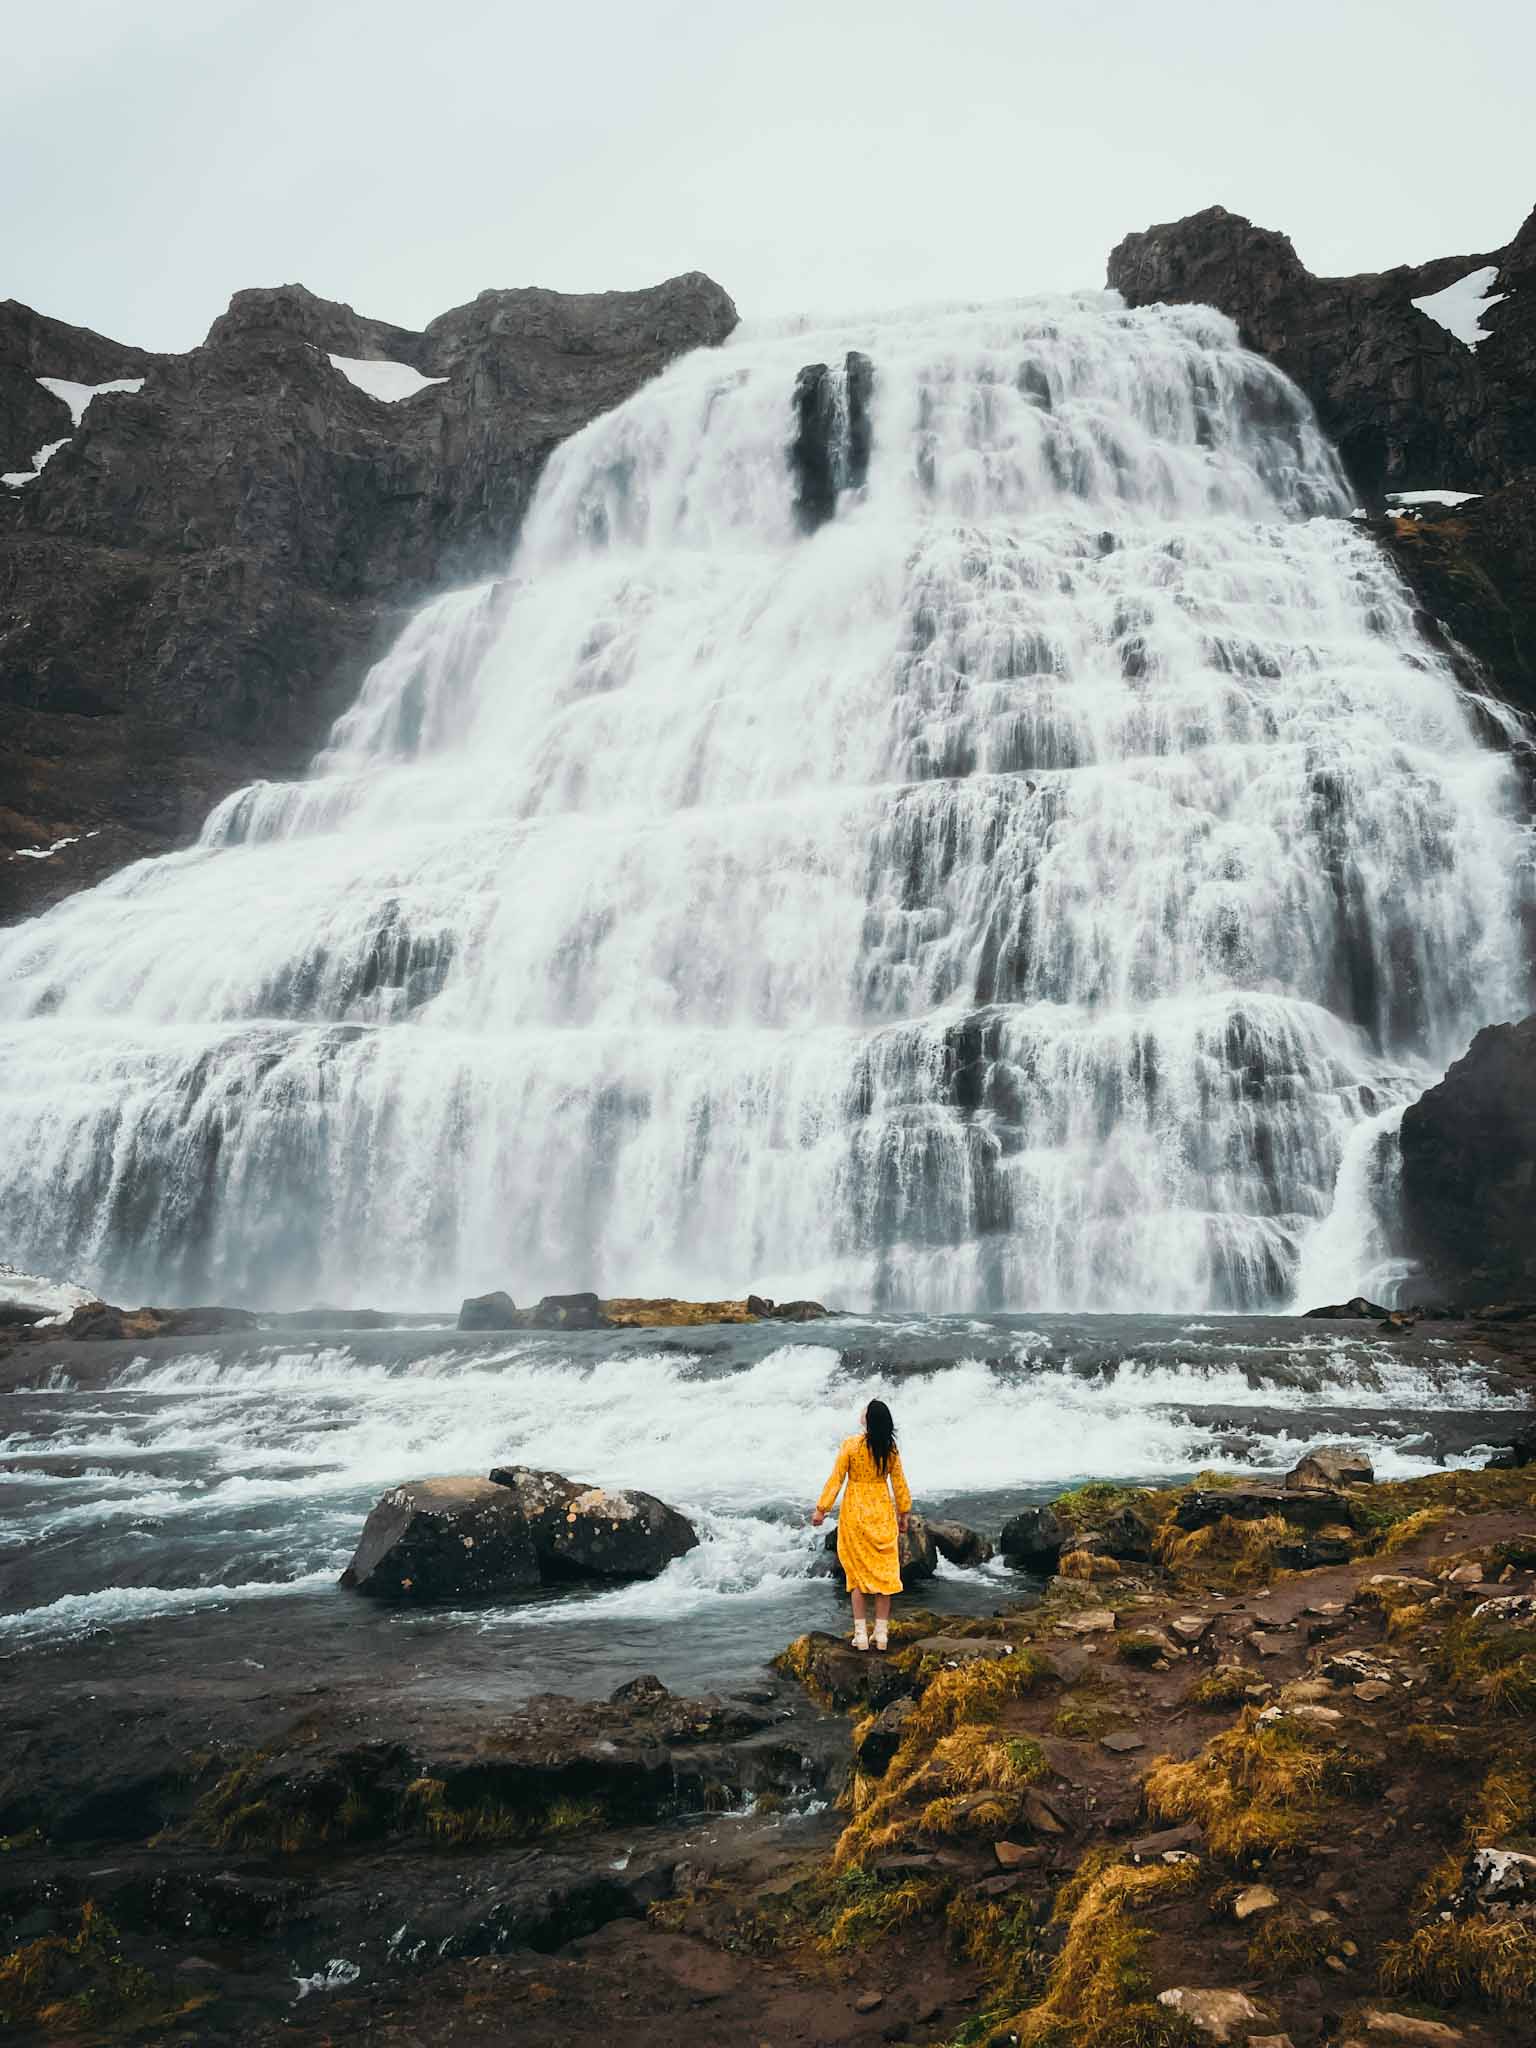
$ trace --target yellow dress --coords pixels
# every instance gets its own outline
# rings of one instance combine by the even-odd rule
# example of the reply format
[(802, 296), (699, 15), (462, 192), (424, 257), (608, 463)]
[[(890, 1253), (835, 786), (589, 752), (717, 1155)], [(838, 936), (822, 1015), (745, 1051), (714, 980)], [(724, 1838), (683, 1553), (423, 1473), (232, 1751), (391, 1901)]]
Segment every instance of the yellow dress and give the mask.
[(844, 1440), (835, 1467), (816, 1505), (823, 1513), (833, 1507), (846, 1480), (847, 1490), (838, 1524), (837, 1553), (850, 1589), (867, 1594), (893, 1594), (901, 1591), (897, 1515), (910, 1512), (911, 1498), (898, 1453), (893, 1448), (886, 1474), (880, 1474), (863, 1434)]

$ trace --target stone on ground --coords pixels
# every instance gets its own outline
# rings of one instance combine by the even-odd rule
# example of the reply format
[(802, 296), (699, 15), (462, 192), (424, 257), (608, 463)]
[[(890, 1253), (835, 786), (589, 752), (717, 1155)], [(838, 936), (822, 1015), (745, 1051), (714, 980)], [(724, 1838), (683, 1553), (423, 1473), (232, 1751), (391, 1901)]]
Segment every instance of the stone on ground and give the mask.
[(1188, 1987), (1174, 1987), (1158, 1993), (1158, 2002), (1181, 2014), (1210, 2039), (1219, 2044), (1247, 2041), (1254, 2025), (1264, 2023), (1267, 2014), (1250, 1998), (1239, 1991)]
[(1285, 1484), (1290, 1488), (1338, 1487), (1374, 1483), (1374, 1469), (1370, 1458), (1363, 1452), (1350, 1445), (1340, 1444), (1319, 1447), (1301, 1458), (1286, 1476)]

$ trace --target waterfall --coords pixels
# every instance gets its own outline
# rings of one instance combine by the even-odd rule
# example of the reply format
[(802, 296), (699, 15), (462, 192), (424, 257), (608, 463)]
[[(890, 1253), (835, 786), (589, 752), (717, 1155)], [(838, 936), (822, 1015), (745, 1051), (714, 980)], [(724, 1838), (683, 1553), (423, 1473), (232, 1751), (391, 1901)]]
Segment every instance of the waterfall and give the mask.
[(217, 807), (195, 848), (135, 867), (0, 937), (0, 1252), (24, 1266), (78, 1272), (119, 1298), (446, 1304), (474, 1290), (812, 1294), (848, 1306), (1196, 1309), (1280, 1306), (1328, 1221), (1352, 1137), (1419, 1093), (1483, 1024), (1525, 1007), (1519, 908), (1531, 858), (1512, 768), (1480, 735), (1449, 664), (1416, 633), (1408, 591), (1347, 514), (1343, 478), (1300, 393), (1206, 308), (1126, 309), (1096, 294), (749, 333), (689, 357), (556, 451), (506, 578), (426, 605), (371, 674), (304, 781), (247, 787)]

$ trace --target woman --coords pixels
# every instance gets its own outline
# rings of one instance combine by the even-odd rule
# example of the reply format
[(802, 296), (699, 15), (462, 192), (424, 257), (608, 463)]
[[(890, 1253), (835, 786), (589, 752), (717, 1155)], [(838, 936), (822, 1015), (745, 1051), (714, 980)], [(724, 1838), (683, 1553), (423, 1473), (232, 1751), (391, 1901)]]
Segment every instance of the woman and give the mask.
[(885, 1402), (870, 1400), (862, 1416), (863, 1434), (843, 1441), (834, 1469), (811, 1516), (812, 1525), (820, 1527), (846, 1481), (847, 1493), (837, 1527), (837, 1553), (851, 1593), (855, 1623), (852, 1645), (861, 1652), (870, 1649), (865, 1597), (875, 1595), (874, 1649), (887, 1650), (890, 1595), (901, 1590), (898, 1535), (906, 1531), (912, 1502), (897, 1449), (893, 1419)]

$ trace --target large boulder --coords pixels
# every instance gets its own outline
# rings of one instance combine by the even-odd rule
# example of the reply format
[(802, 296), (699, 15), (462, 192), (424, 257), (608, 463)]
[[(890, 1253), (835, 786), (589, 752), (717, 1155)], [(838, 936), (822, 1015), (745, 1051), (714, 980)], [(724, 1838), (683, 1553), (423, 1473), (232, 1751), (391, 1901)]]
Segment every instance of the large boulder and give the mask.
[(1349, 1320), (1365, 1320), (1382, 1321), (1389, 1317), (1392, 1311), (1363, 1297), (1357, 1296), (1344, 1303), (1323, 1305), (1304, 1312), (1304, 1319)]
[(339, 1583), (376, 1599), (415, 1603), (487, 1597), (525, 1590), (541, 1583), (540, 1562), (526, 1515), (516, 1492), (479, 1477), (437, 1477), (407, 1482), (388, 1491), (370, 1512), (355, 1553)]
[(1051, 1508), (1040, 1506), (1026, 1509), (1008, 1520), (1001, 1531), (998, 1548), (1005, 1562), (1012, 1567), (1044, 1575), (1054, 1574), (1069, 1533)]
[(514, 1301), (505, 1291), (496, 1290), (481, 1296), (466, 1298), (461, 1305), (457, 1325), (460, 1331), (480, 1332), (489, 1331), (507, 1331), (517, 1327), (517, 1311)]
[(529, 1530), (542, 1576), (549, 1581), (574, 1578), (653, 1578), (700, 1543), (696, 1529), (685, 1517), (650, 1493), (632, 1489), (610, 1490), (571, 1480), (559, 1474), (521, 1467), (494, 1468), (489, 1479), (515, 1500)]
[(1400, 1129), (1403, 1216), (1408, 1251), (1422, 1263), (1427, 1290), (1477, 1305), (1536, 1294), (1536, 1015), (1516, 1024), (1493, 1025), (1478, 1032), (1465, 1056), (1451, 1067), (1443, 1080), (1405, 1110)]
[(517, 1326), (545, 1330), (581, 1330), (602, 1329), (613, 1327), (605, 1315), (602, 1302), (595, 1292), (588, 1291), (567, 1295), (545, 1296), (532, 1308), (518, 1312)]

